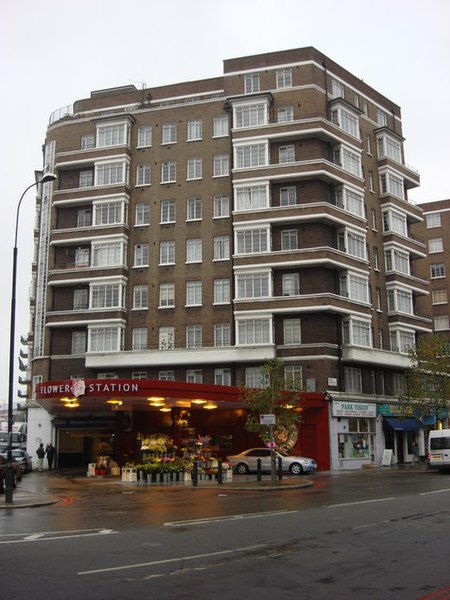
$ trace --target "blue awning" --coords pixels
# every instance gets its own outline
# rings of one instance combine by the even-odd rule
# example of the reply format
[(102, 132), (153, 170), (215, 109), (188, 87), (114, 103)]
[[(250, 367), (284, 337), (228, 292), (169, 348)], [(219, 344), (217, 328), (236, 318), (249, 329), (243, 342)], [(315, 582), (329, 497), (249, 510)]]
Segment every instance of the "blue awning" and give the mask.
[(385, 417), (384, 415), (383, 419), (383, 423), (388, 427), (394, 430), (407, 431), (416, 431), (421, 428), (423, 428), (423, 424), (415, 418)]

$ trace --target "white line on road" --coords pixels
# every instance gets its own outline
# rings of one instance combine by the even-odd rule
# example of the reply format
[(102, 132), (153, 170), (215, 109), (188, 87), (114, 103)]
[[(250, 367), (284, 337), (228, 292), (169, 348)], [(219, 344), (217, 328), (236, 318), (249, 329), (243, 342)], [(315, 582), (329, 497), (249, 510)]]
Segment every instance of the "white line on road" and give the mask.
[(208, 558), (218, 556), (222, 556), (231, 554), (259, 549), (265, 547), (264, 543), (259, 545), (256, 545), (228, 550), (207, 553), (194, 555), (184, 556), (154, 561), (143, 563), (139, 563), (114, 567), (78, 572), (78, 575), (86, 575), (110, 572), (114, 571), (145, 567), (166, 564), (182, 561), (196, 560), (204, 558)]
[[(96, 536), (103, 535), (108, 535), (118, 533), (117, 531), (110, 529), (98, 529), (96, 530), (83, 530), (71, 532), (46, 532), (31, 534), (19, 539), (0, 541), (0, 545), (22, 543), (27, 543), (39, 541), (44, 542), (58, 540), (66, 540), (66, 539)], [(58, 533), (63, 535), (53, 535)]]
[(253, 513), (232, 515), (226, 516), (205, 518), (190, 520), (168, 522), (164, 522), (164, 526), (171, 527), (181, 527), (191, 525), (200, 525), (210, 523), (234, 520), (269, 517), (274, 516), (281, 516), (299, 512), (295, 509), (290, 511), (287, 510), (283, 511), (275, 511), (260, 513)]
[(426, 495), (435, 494), (445, 492), (450, 492), (450, 488), (446, 488), (448, 489), (444, 489), (432, 491), (419, 493), (419, 495), (423, 496)]
[(342, 507), (359, 505), (371, 503), (388, 501), (392, 500), (396, 500), (396, 498), (394, 497), (388, 497), (384, 498), (375, 499), (360, 501), (344, 503), (343, 503), (331, 505), (324, 505), (321, 507), (326, 508), (331, 508)]

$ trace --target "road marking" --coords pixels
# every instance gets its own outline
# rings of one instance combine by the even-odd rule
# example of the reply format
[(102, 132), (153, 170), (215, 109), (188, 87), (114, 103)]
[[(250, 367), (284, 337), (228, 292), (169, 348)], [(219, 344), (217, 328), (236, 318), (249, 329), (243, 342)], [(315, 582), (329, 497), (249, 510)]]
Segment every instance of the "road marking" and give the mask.
[(382, 502), (391, 500), (395, 500), (398, 498), (394, 497), (387, 497), (385, 498), (373, 499), (361, 501), (352, 502), (344, 503), (329, 505), (323, 505), (322, 508), (329, 508), (342, 507), (359, 505), (371, 503)]
[[(32, 534), (25, 534), (23, 538), (10, 540), (0, 541), (0, 545), (8, 544), (25, 543), (40, 541), (46, 541), (62, 540), (74, 538), (87, 537), (102, 535), (108, 535), (116, 533), (118, 532), (112, 529), (101, 528), (101, 529), (74, 530), (70, 531), (40, 532)], [(11, 535), (21, 535), (19, 534), (8, 534)]]
[(190, 520), (168, 522), (164, 522), (164, 526), (171, 527), (180, 527), (192, 525), (200, 525), (210, 523), (245, 519), (260, 518), (275, 516), (280, 516), (297, 513), (297, 510), (286, 510), (282, 511), (275, 511), (260, 513), (253, 513), (233, 515), (226, 516), (205, 518)]
[(154, 561), (143, 563), (139, 563), (114, 567), (78, 572), (78, 575), (86, 575), (110, 572), (114, 571), (131, 569), (151, 566), (167, 564), (175, 562), (195, 560), (212, 557), (228, 555), (241, 552), (256, 550), (265, 547), (265, 544), (260, 544), (251, 546), (220, 551), (179, 557)]
[(446, 492), (450, 492), (450, 488), (446, 488), (448, 489), (444, 489), (432, 491), (420, 493), (418, 494), (422, 496), (427, 495), (434, 494)]

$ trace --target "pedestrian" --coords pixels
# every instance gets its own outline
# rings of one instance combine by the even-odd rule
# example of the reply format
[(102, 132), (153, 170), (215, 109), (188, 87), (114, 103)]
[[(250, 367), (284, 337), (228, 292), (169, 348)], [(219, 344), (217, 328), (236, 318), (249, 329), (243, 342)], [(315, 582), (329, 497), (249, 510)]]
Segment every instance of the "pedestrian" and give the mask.
[(46, 448), (46, 452), (49, 470), (52, 470), (54, 457), (55, 455), (55, 448), (51, 445), (53, 444), (49, 443)]
[(40, 444), (36, 452), (38, 458), (37, 463), (38, 461), (38, 471), (43, 471), (43, 462), (45, 455), (45, 451), (43, 443), (40, 443)]
[(419, 463), (419, 447), (416, 440), (413, 440), (412, 445), (411, 443), (412, 459), (412, 464), (414, 465)]

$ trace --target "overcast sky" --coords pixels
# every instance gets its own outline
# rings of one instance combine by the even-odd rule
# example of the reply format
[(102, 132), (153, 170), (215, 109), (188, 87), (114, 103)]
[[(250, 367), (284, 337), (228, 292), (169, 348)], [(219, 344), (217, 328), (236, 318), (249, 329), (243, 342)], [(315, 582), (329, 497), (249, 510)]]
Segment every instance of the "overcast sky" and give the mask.
[[(422, 185), (409, 196), (416, 203), (449, 198), (450, 78), (450, 0), (326, 0), (174, 0), (167, 2), (151, 0), (78, 0), (72, 3), (61, 0), (0, 0), (1, 112), (3, 116), (0, 170), (3, 212), (0, 240), (3, 293), (0, 297), (0, 408), (7, 403), (11, 281), (12, 258), (16, 209), (21, 194), (34, 180), (34, 171), (42, 168), (42, 147), (50, 113), (89, 95), (92, 90), (132, 84), (149, 87), (222, 75), (223, 59), (312, 45), (402, 107), (406, 162), (420, 171)], [(32, 189), (24, 198), (20, 213), (16, 332), (16, 356), (20, 348), (19, 339), (29, 331), (28, 301), (35, 196)]]

